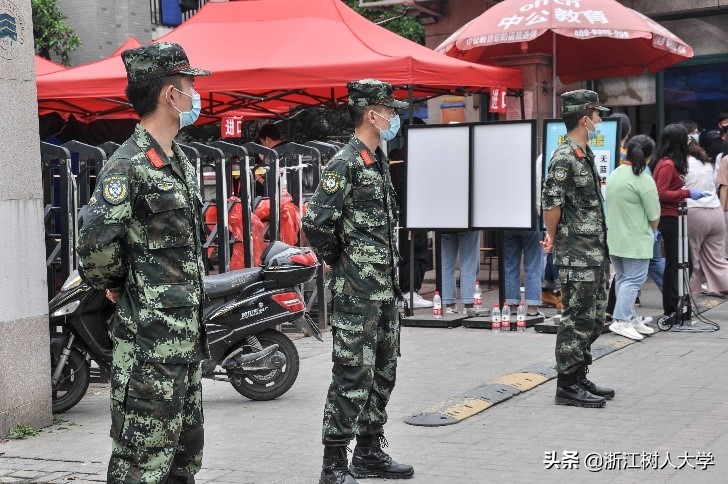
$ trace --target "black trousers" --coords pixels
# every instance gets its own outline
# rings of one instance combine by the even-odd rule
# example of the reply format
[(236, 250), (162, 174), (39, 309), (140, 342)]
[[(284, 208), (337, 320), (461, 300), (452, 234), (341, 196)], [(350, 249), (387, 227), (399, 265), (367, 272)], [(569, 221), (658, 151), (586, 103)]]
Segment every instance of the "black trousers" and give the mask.
[(410, 241), (408, 238), (409, 231), (401, 228), (399, 236), (399, 252), (401, 257), (399, 267), (399, 285), (402, 292), (406, 294), (411, 290), (418, 292), (422, 286), (425, 274), (428, 268), (429, 260), (429, 248), (427, 235), (427, 231), (413, 231), (414, 243), (414, 276), (412, 290), (410, 287)]
[[(678, 283), (682, 283), (679, 279), (679, 275), (678, 271), (679, 261), (678, 257), (679, 251), (679, 246), (678, 229), (679, 221), (678, 217), (665, 216), (660, 219), (658, 228), (663, 238), (663, 247), (666, 264), (664, 273), (663, 302), (663, 310), (665, 315), (669, 315), (677, 311), (678, 301)], [(689, 269), (690, 274), (692, 271), (692, 265), (690, 255), (690, 250), (688, 245), (686, 257), (688, 257)], [(691, 317), (691, 305), (689, 299), (686, 294), (687, 310), (687, 317)], [(688, 234), (684, 234), (686, 238)]]

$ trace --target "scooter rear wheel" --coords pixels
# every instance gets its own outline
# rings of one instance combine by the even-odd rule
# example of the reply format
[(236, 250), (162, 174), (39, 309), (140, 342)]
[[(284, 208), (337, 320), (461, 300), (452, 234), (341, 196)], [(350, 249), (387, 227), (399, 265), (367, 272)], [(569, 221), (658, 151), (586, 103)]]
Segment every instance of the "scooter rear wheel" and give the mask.
[[(285, 355), (286, 365), (279, 369), (251, 372), (246, 372), (239, 370), (227, 370), (231, 385), (242, 395), (252, 400), (263, 401), (274, 399), (282, 395), (290, 389), (296, 380), (299, 370), (299, 356), (294, 343), (285, 335), (277, 331), (268, 329), (256, 335), (263, 348), (267, 347), (273, 344), (278, 344), (278, 350)], [(231, 348), (230, 352), (244, 346), (244, 355), (254, 351), (246, 342), (241, 342)]]
[[(84, 396), (88, 388), (90, 381), (90, 374), (89, 367), (83, 355), (77, 349), (72, 348), (67, 360), (59, 381), (52, 389), (52, 414), (59, 414), (67, 411), (74, 407)], [(57, 362), (56, 358), (52, 356), (51, 375), (55, 369)]]

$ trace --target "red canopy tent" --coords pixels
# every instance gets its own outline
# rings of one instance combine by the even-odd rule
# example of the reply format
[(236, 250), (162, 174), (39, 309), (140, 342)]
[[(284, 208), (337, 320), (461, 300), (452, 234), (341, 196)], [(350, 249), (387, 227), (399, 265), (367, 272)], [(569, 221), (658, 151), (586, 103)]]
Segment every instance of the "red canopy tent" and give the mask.
[(35, 55), (36, 76), (44, 75), (68, 69), (64, 66), (56, 63), (41, 57), (37, 55)]
[[(522, 83), (520, 70), (473, 64), (444, 56), (395, 34), (365, 19), (338, 0), (261, 0), (249, 2), (208, 3), (198, 13), (160, 40), (179, 43), (185, 48), (192, 64), (212, 70), (213, 76), (197, 79), (195, 87), (203, 97), (203, 115), (216, 116), (246, 108), (276, 111), (297, 105), (338, 105), (346, 96), (346, 82), (371, 76), (395, 84), (397, 96), (426, 98), (448, 92), (485, 91), (492, 86), (520, 88)], [(124, 69), (119, 57), (111, 58), (37, 79), (39, 106), (64, 103), (66, 111), (90, 118), (131, 112), (123, 94), (126, 84)]]

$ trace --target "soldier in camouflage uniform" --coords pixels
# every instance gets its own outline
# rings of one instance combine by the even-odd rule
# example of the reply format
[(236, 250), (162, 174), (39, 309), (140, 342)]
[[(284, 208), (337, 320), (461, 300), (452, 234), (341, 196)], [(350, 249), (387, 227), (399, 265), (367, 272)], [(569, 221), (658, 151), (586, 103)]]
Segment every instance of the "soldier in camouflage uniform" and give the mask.
[[(388, 158), (378, 146), (381, 140), (393, 139), (399, 128), (399, 118), (393, 109), (406, 107), (407, 103), (394, 100), (391, 84), (369, 79), (349, 83), (349, 110), (355, 129), (352, 139), (328, 163), (321, 177), (321, 181), (309, 204), (302, 224), (313, 250), (331, 267), (328, 284), (332, 292), (333, 370), (324, 413), (322, 440), (325, 447), (320, 484), (355, 484), (354, 477), (410, 478), (414, 473), (413, 467), (396, 462), (381, 449), (386, 445), (382, 428), (387, 420), (386, 406), (395, 384), (400, 329), (397, 299), (401, 297), (395, 274), (399, 258), (395, 236), (396, 218), (395, 195), (390, 176)], [(355, 435), (357, 442), (349, 468), (346, 447)]]
[(108, 483), (193, 483), (195, 474), (200, 468), (204, 443), (200, 361), (208, 356), (207, 341), (201, 315), (204, 269), (201, 256), (201, 199), (195, 169), (173, 139), (182, 126), (193, 123), (199, 113), (199, 96), (193, 89), (194, 76), (209, 75), (209, 71), (190, 67), (187, 57), (179, 44), (156, 43), (145, 47), (122, 52), (128, 78), (127, 96), (141, 119), (132, 136), (112, 156), (99, 174), (95, 192), (83, 214), (78, 250), (81, 260), (79, 269), (84, 280), (94, 288), (107, 291), (107, 297), (117, 304), (113, 327), (113, 353), (111, 395), (111, 434), (113, 445), (108, 471)]
[(595, 408), (605, 407), (606, 400), (615, 397), (612, 389), (599, 387), (587, 379), (588, 366), (592, 363), (591, 345), (601, 333), (605, 319), (606, 298), (604, 264), (608, 257), (606, 241), (606, 229), (600, 181), (594, 161), (594, 156), (587, 142), (597, 135), (597, 125), (601, 122), (600, 111), (608, 111), (599, 104), (598, 94), (588, 90), (578, 90), (562, 94), (562, 115), (568, 134), (552, 156), (543, 189), (542, 204), (547, 233), (545, 248), (554, 250), (554, 263), (558, 267), (562, 286), (563, 308), (555, 348), (558, 376), (555, 404)]

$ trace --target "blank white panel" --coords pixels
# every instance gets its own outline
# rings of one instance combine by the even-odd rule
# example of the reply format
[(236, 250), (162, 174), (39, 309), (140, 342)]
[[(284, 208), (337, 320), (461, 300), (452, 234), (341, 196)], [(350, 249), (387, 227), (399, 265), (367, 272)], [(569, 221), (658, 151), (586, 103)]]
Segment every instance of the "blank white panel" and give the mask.
[(468, 191), (470, 177), (469, 164), (469, 126), (452, 125), (439, 127), (407, 128), (407, 171), (407, 212), (406, 223), (408, 228), (469, 229), (469, 200)]
[(532, 184), (533, 176), (533, 123), (506, 123), (501, 124), (477, 125), (473, 127), (473, 140), (474, 144), (472, 222), (474, 228), (528, 228), (532, 227), (533, 199)]

